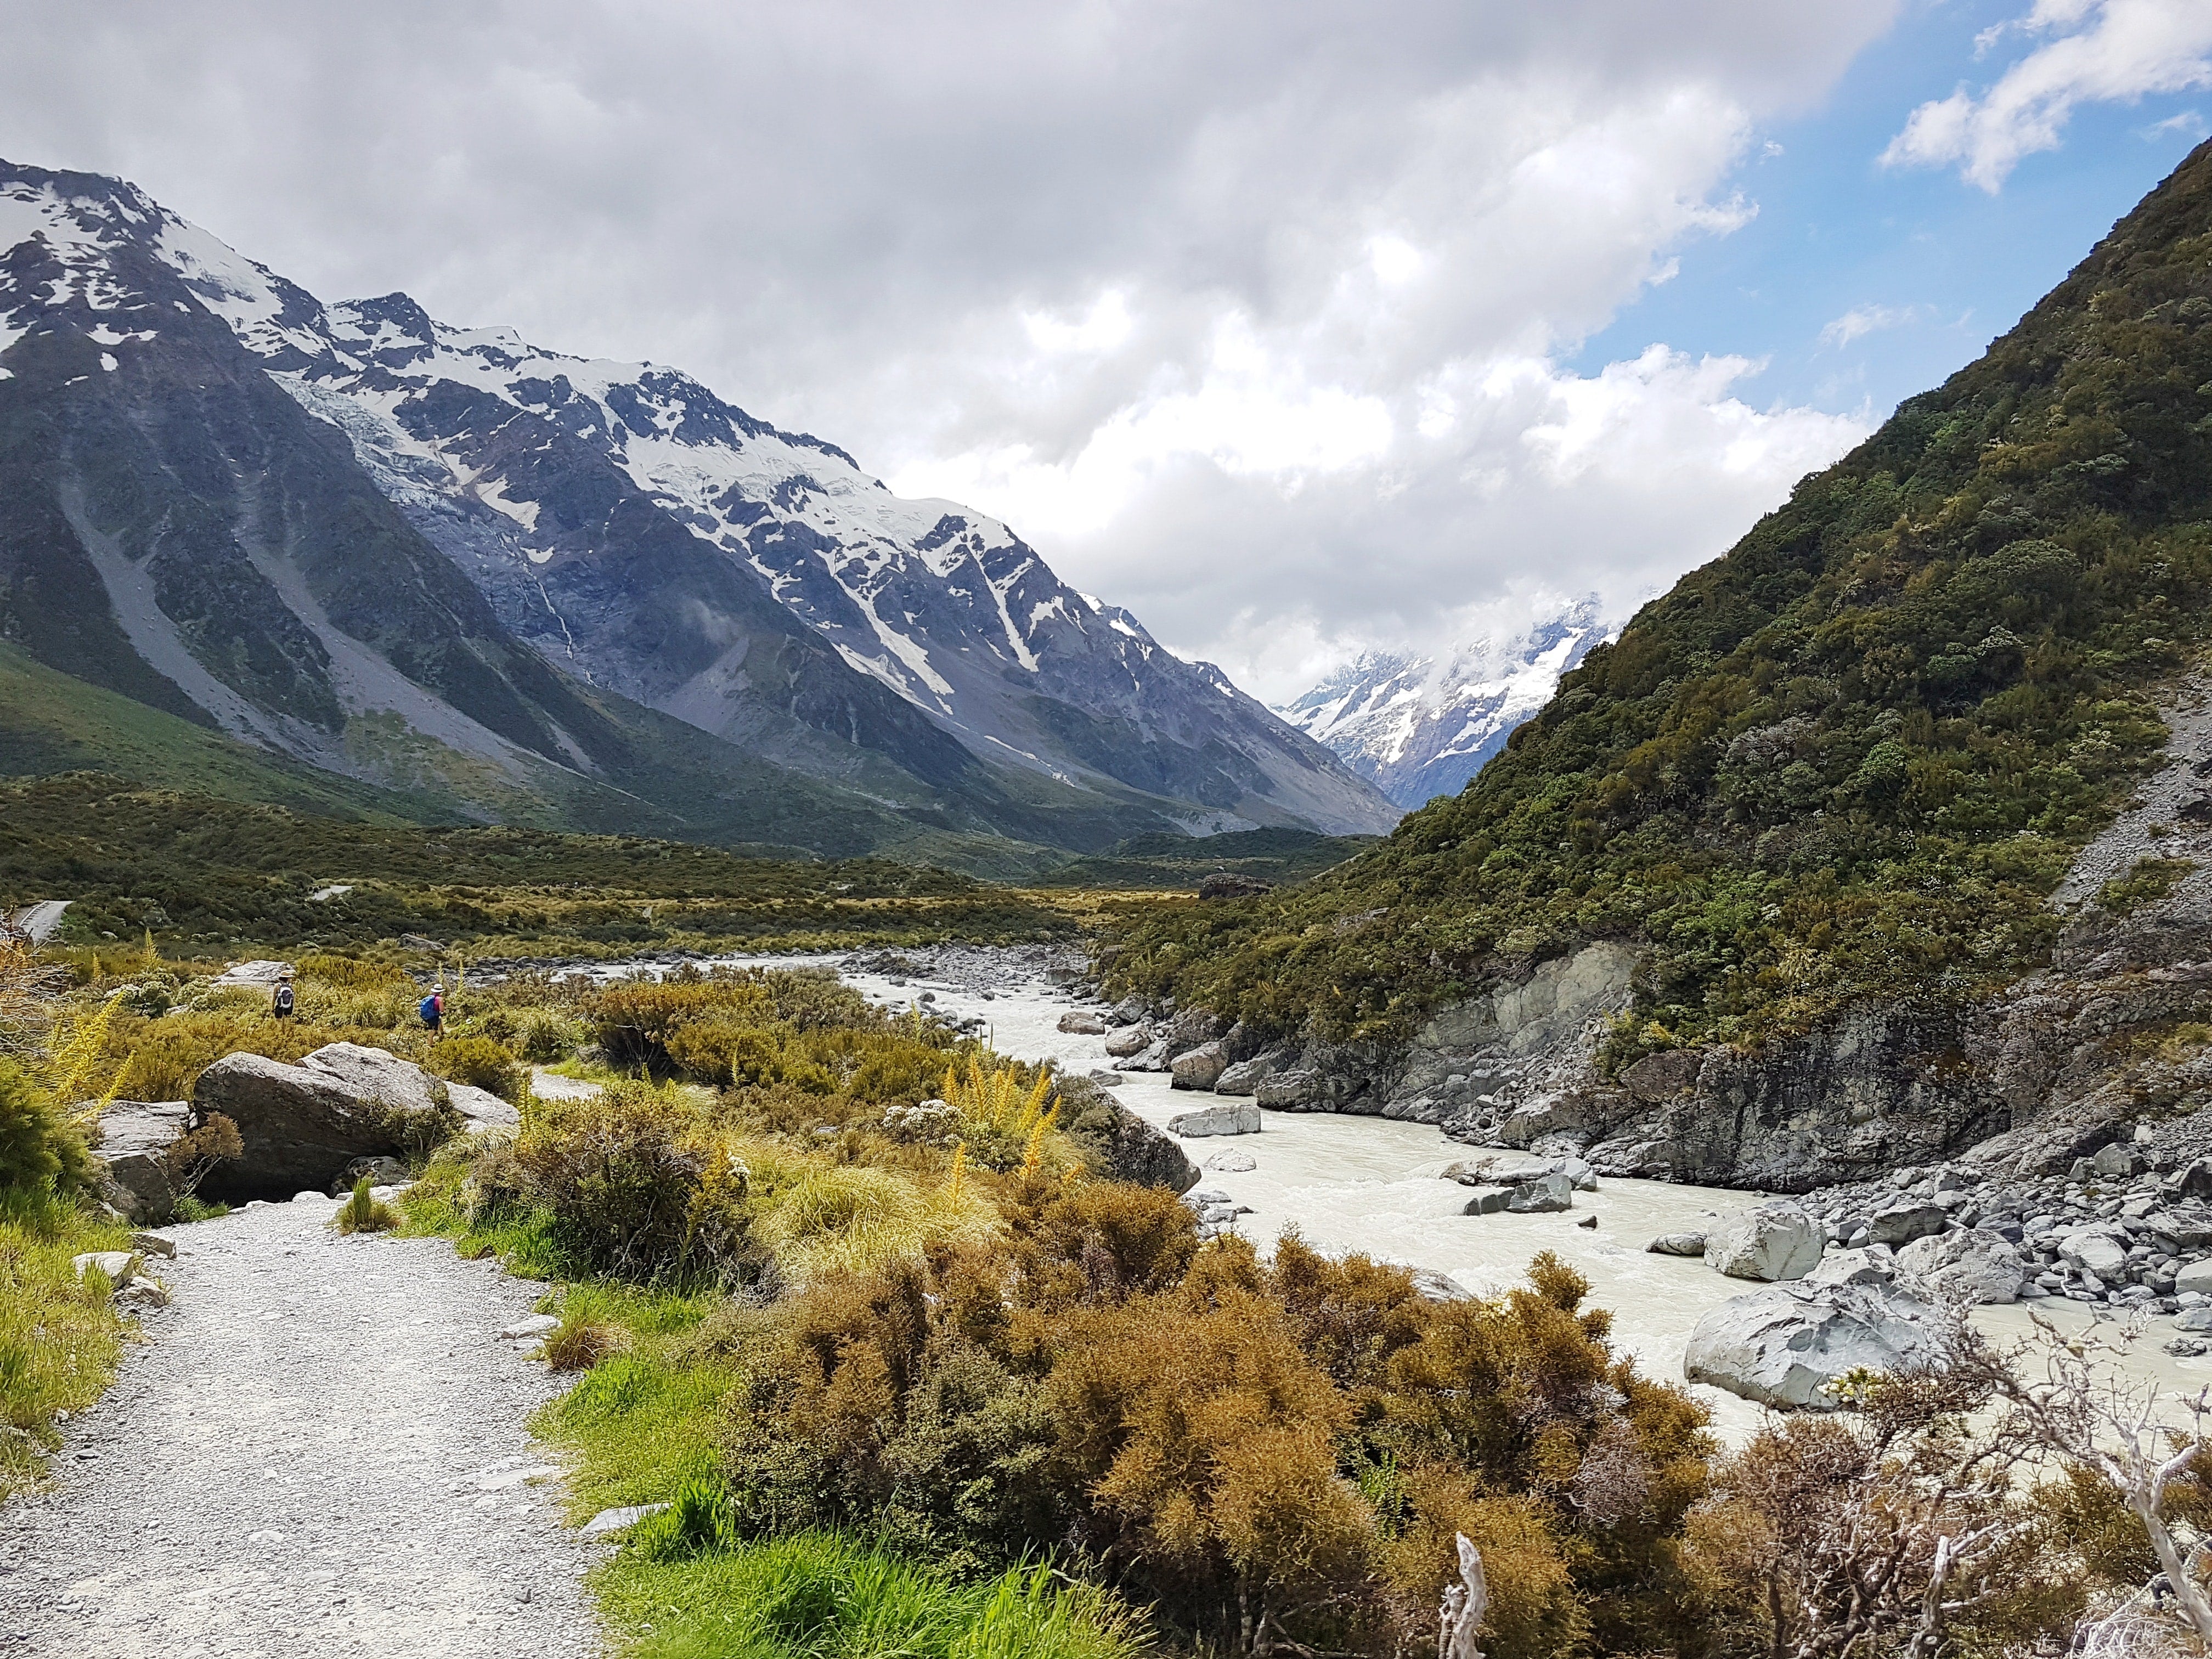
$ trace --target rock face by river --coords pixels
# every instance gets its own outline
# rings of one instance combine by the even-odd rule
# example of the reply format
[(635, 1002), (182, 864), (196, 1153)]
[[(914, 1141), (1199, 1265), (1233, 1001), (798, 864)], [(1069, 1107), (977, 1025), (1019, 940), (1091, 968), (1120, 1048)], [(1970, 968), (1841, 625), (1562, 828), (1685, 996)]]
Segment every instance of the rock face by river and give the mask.
[[(1433, 1124), (1464, 1143), (1583, 1157), (1601, 1173), (1805, 1194), (1959, 1160), (2029, 1182), (2060, 1176), (2103, 1147), (2155, 1133), (2168, 1175), (2212, 1151), (2212, 1056), (2203, 1031), (2212, 1024), (2212, 689), (2191, 679), (2172, 690), (2161, 711), (2171, 732), (2166, 767), (2142, 783), (2126, 812), (2080, 854), (2051, 900), (2058, 936), (2050, 965), (1987, 997), (1938, 994), (1856, 1003), (1809, 1030), (1746, 1051), (1719, 1045), (1655, 1054), (1609, 1074), (1595, 1057), (1611, 1020), (1631, 1006), (1638, 952), (1632, 941), (1589, 940), (1462, 1003), (1440, 1009), (1405, 1044), (1267, 1043), (1197, 1009), (1166, 1013), (1125, 1003), (1116, 1012), (1135, 1064), (1165, 1070), (1202, 1042), (1219, 1042), (1235, 1085), (1269, 1109), (1334, 1111)], [(2171, 891), (2130, 907), (2099, 896), (2148, 857), (2174, 877)]]

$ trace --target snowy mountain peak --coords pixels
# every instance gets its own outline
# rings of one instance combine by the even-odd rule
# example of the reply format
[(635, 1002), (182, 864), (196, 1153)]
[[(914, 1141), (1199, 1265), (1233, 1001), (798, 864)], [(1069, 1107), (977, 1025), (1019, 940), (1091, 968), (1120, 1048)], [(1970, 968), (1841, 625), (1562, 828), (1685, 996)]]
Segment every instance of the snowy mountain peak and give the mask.
[(1559, 679), (1607, 635), (1595, 595), (1565, 605), (1556, 613), (1525, 629), (1480, 636), (1437, 657), (1383, 652), (1366, 653), (1278, 711), (1290, 722), (1328, 747), (1401, 807), (1415, 807), (1437, 794), (1456, 793), (1504, 744), (1511, 730), (1548, 701)]
[[(1358, 832), (1386, 829), (1397, 815), (1371, 786), (1206, 665), (1175, 658), (1127, 612), (1076, 593), (1006, 525), (951, 501), (898, 498), (836, 445), (761, 421), (676, 368), (568, 356), (532, 343), (514, 328), (451, 325), (403, 292), (328, 305), (117, 180), (0, 165), (0, 258), (36, 237), (50, 247), (34, 307), (0, 289), (0, 347), (53, 309), (62, 285), (95, 309), (147, 291), (151, 262), (228, 329), (298, 406), (346, 434), (359, 465), (425, 539), (471, 579), (505, 628), (570, 672), (733, 741), (759, 741), (760, 692), (764, 653), (794, 628), (827, 643), (845, 668), (894, 694), (974, 756), (1042, 774), (1123, 805), (1138, 799), (1206, 818)], [(817, 707), (799, 699), (785, 712), (854, 745), (872, 742), (850, 698), (824, 690)]]

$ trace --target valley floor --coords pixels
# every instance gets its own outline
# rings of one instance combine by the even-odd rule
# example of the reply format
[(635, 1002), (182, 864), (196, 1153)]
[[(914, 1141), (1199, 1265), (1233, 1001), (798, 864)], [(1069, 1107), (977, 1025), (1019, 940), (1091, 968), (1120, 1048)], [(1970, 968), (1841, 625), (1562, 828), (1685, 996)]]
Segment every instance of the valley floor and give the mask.
[(557, 1477), (525, 1426), (532, 1411), (566, 1383), (497, 1333), (529, 1312), (540, 1291), (487, 1262), (461, 1261), (447, 1242), (330, 1233), (331, 1201), (301, 1199), (167, 1231), (179, 1255), (155, 1264), (175, 1303), (146, 1319), (146, 1334), (106, 1399), (68, 1425), (50, 1488), (0, 1510), (0, 1652), (70, 1659), (278, 1659), (278, 1656), (369, 1654), (382, 1659), (468, 1659), (526, 1653), (542, 1659), (598, 1651), (598, 1624), (580, 1582), (597, 1550), (561, 1523)]

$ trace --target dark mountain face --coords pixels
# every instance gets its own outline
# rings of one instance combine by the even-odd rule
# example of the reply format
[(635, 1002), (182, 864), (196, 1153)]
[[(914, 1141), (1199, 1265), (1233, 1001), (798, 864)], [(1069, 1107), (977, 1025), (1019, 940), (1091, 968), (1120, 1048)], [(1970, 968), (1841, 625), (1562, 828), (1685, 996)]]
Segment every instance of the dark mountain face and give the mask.
[(1212, 673), (1170, 657), (1129, 621), (1074, 596), (1000, 526), (890, 496), (832, 445), (771, 428), (668, 370), (548, 356), (503, 331), (445, 329), (402, 295), (329, 308), (114, 180), (0, 165), (0, 633), (52, 666), (313, 764), (380, 782), (443, 787), (496, 814), (504, 798), (610, 789), (687, 802), (755, 796), (768, 780), (899, 839), (917, 825), (1085, 848), (1187, 820), (1375, 824), (1390, 815), (1371, 791)]
[[(1723, 558), (1687, 576), (1589, 656), (1465, 791), (1411, 815), (1382, 847), (1279, 902), (1235, 919), (1163, 916), (1134, 932), (1116, 967), (1127, 984), (1243, 1013), (1271, 1027), (1402, 1041), (1425, 1017), (1605, 940), (1633, 953), (1607, 1065), (1683, 1045), (1777, 1042), (1882, 999), (1971, 1000), (2039, 967), (2067, 920), (2045, 902), (2071, 860), (2159, 759), (2171, 687), (2212, 632), (2212, 146), (2195, 153), (2021, 323), (1938, 390), (1907, 401), (1866, 444), (1801, 486)], [(1929, 1053), (1930, 1067), (1971, 1060)]]

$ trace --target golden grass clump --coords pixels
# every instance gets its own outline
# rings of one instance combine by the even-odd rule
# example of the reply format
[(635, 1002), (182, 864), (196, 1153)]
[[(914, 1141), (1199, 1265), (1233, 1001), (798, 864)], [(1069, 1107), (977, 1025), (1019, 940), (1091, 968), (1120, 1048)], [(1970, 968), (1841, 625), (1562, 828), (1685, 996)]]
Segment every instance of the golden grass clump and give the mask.
[(389, 1205), (374, 1197), (371, 1179), (363, 1176), (328, 1224), (342, 1234), (386, 1231), (397, 1228), (402, 1221), (399, 1214)]

